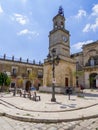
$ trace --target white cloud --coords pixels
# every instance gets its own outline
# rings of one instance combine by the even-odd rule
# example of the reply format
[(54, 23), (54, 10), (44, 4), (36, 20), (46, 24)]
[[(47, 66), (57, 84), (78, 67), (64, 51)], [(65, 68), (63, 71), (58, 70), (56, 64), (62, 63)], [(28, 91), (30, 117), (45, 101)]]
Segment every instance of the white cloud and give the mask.
[(28, 23), (29, 21), (29, 19), (27, 18), (28, 17), (20, 14), (15, 13), (13, 17), (12, 16), (12, 20), (16, 20), (19, 24), (24, 25)]
[(31, 38), (33, 36), (39, 36), (39, 33), (35, 31), (31, 31), (27, 29), (23, 29), (25, 30), (22, 30), (16, 34), (21, 36), (22, 35), (29, 35), (29, 39), (31, 35)]
[(4, 12), (0, 4), (0, 14)]
[(72, 49), (75, 50), (79, 50), (80, 51), (83, 45), (90, 43), (94, 42), (92, 41), (94, 40), (89, 40), (87, 41), (79, 42), (71, 46)]
[(95, 22), (94, 24), (85, 24), (87, 25), (83, 28), (83, 32), (96, 31), (98, 28), (98, 17), (97, 19), (96, 17)]
[(21, 35), (28, 34), (30, 31), (27, 29), (25, 29), (23, 30), (16, 34)]
[(98, 29), (98, 4), (97, 4), (95, 5), (94, 5), (92, 9), (92, 13), (91, 13), (89, 18), (91, 18), (89, 20), (93, 20), (95, 22), (91, 23), (91, 21), (88, 21), (90, 22), (86, 24), (82, 31), (84, 32), (95, 31)]
[(83, 28), (83, 32), (88, 32), (90, 30), (90, 26), (92, 25), (89, 24), (85, 24), (87, 25)]
[(91, 29), (94, 31), (96, 31), (97, 28), (98, 30), (98, 18), (96, 18), (95, 23), (91, 25)]
[(98, 4), (94, 5), (94, 7), (92, 9), (92, 14), (90, 15), (98, 16)]
[(78, 18), (81, 18), (86, 16), (87, 15), (86, 11), (81, 9), (82, 10), (78, 10), (78, 14), (74, 17)]

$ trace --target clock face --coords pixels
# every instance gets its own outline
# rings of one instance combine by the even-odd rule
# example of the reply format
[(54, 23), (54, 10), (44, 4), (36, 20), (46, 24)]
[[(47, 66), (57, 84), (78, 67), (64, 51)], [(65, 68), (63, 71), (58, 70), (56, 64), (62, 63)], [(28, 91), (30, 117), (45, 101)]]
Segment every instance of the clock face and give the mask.
[(65, 36), (63, 36), (63, 41), (66, 42), (67, 41), (67, 37)]

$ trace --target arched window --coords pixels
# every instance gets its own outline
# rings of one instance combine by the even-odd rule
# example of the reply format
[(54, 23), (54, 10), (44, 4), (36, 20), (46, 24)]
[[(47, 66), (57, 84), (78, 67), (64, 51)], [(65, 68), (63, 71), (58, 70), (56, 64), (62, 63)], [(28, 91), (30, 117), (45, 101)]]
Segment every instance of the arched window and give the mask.
[(95, 65), (95, 62), (93, 56), (90, 60), (90, 65), (93, 66)]
[(55, 22), (54, 28), (57, 29), (57, 22)]
[(64, 28), (64, 25), (62, 21), (61, 24), (61, 28)]

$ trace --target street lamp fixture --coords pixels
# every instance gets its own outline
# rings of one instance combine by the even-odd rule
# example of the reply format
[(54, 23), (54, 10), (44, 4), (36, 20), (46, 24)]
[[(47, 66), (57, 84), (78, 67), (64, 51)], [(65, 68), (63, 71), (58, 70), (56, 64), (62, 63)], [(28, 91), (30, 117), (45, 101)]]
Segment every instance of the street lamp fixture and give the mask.
[(58, 65), (60, 60), (59, 56), (57, 55), (56, 54), (56, 49), (54, 47), (51, 52), (51, 53), (48, 54), (47, 59), (48, 57), (48, 61), (51, 65), (52, 63), (52, 79), (53, 77), (52, 82), (52, 96), (51, 100), (52, 102), (56, 102), (55, 93), (55, 65)]

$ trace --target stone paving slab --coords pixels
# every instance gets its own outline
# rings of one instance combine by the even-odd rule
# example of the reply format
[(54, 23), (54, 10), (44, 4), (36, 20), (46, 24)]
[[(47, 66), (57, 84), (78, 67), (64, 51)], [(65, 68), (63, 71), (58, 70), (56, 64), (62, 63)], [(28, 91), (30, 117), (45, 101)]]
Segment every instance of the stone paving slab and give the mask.
[(0, 99), (21, 109), (24, 109), (32, 111), (53, 112), (66, 111), (77, 109), (84, 108), (97, 104), (98, 104), (98, 95), (96, 92), (96, 96), (92, 93), (92, 95), (94, 95), (93, 97), (89, 96), (92, 92), (89, 92), (90, 94), (88, 94), (88, 96), (87, 93), (85, 94), (86, 96), (84, 98), (80, 98), (75, 95), (71, 95), (71, 99), (69, 100), (68, 101), (68, 96), (66, 95), (57, 94), (56, 96), (56, 100), (58, 101), (54, 102), (51, 102), (51, 94), (47, 94), (39, 93), (37, 94), (40, 95), (41, 99), (41, 101), (36, 101), (36, 102), (27, 98), (20, 97), (19, 95), (13, 96), (12, 95), (14, 94), (9, 94), (3, 95)]
[[(98, 126), (98, 117), (97, 119), (81, 120), (72, 122), (68, 122), (54, 123), (44, 124), (46, 123), (38, 123), (22, 122), (17, 120), (13, 120), (9, 118), (4, 117), (0, 117), (0, 130), (97, 130)], [(85, 126), (81, 125), (84, 123), (85, 124), (83, 125), (88, 124), (85, 128)]]
[[(66, 122), (58, 123), (54, 124), (54, 123), (49, 124), (41, 123), (36, 123), (24, 122), (13, 120), (9, 118), (4, 117), (0, 117), (0, 128), (3, 128), (0, 130), (68, 130), (70, 127), (70, 130), (72, 130), (79, 122), (80, 121), (76, 122), (72, 123), (73, 122), (65, 123)], [(10, 129), (5, 129), (8, 128)]]
[[(68, 96), (62, 95), (56, 95), (57, 101), (59, 101), (55, 103), (50, 101), (50, 94), (45, 94), (39, 93), (41, 97), (41, 101), (37, 101), (37, 102), (31, 100), (27, 98), (23, 98), (18, 96), (19, 95), (13, 96), (10, 94), (6, 94), (1, 96), (0, 99), (0, 111), (2, 114), (3, 112), (5, 116), (10, 118), (23, 121), (36, 122), (42, 122), (49, 123), (53, 122), (54, 123), (58, 122), (73, 121), (82, 119), (86, 119), (98, 117), (98, 110), (97, 112), (98, 105), (98, 101), (97, 92), (88, 92), (87, 90), (85, 98), (79, 98), (76, 96), (75, 95), (71, 96), (71, 100), (68, 100)], [(75, 107), (73, 107), (74, 105), (75, 103)], [(63, 108), (61, 107), (62, 105), (63, 107)]]

